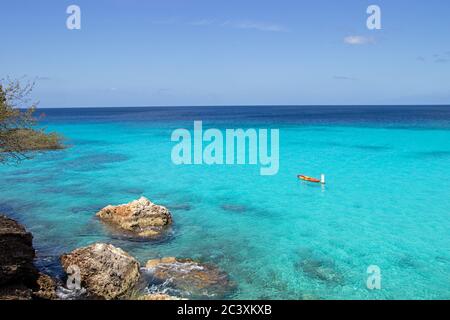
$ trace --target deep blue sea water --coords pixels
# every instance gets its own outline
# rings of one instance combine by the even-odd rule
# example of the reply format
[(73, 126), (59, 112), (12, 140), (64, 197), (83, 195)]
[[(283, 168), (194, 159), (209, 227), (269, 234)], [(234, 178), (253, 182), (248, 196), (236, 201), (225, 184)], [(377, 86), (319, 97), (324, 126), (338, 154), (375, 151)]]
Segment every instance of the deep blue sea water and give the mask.
[[(40, 109), (46, 115), (42, 123), (48, 130), (63, 133), (71, 147), (65, 150), (43, 154), (17, 165), (0, 166), (0, 210), (23, 223), (34, 235), (34, 244), (38, 251), (37, 265), (45, 271), (59, 276), (58, 255), (94, 242), (109, 242), (124, 249), (144, 263), (151, 258), (173, 256), (192, 258), (217, 265), (228, 274), (238, 287), (227, 298), (244, 299), (302, 299), (309, 298), (332, 299), (450, 299), (450, 106), (316, 107), (275, 107), (217, 107)], [(175, 166), (171, 160), (171, 132), (178, 128), (192, 129), (194, 120), (202, 120), (205, 127), (226, 128), (275, 128), (280, 130), (280, 170), (276, 176), (260, 176), (258, 166)], [(94, 216), (103, 206), (128, 202), (142, 195), (171, 209), (175, 223), (171, 235), (159, 243), (130, 241), (110, 232)], [(382, 275), (382, 290), (368, 290), (366, 286), (368, 265), (379, 265)], [(318, 175), (326, 173), (326, 187), (299, 182), (297, 174)]]

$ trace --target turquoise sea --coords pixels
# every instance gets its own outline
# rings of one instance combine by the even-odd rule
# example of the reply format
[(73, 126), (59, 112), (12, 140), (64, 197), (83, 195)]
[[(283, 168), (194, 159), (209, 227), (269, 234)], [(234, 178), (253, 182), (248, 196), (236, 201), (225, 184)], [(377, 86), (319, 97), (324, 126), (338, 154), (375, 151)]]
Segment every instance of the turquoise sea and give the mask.
[[(38, 251), (36, 263), (43, 270), (61, 278), (58, 258), (60, 254), (94, 242), (109, 242), (124, 249), (143, 263), (152, 258), (171, 256), (192, 258), (217, 265), (230, 276), (236, 287), (226, 298), (245, 299), (450, 299), (450, 106), (413, 107), (289, 107), (194, 107), (150, 108), (40, 109), (46, 115), (42, 123), (48, 130), (62, 133), (71, 145), (67, 150), (45, 153), (18, 165), (0, 166), (0, 211), (22, 222), (34, 235), (34, 244)], [(171, 163), (171, 132), (178, 128), (192, 129), (194, 120), (202, 120), (205, 127), (225, 128), (278, 128), (280, 132), (280, 170), (276, 176), (260, 176), (258, 166), (177, 166)], [(155, 242), (131, 241), (107, 230), (94, 216), (103, 206), (128, 202), (142, 196), (169, 208), (173, 212), (174, 226), (168, 237)], [(381, 290), (367, 290), (367, 268), (370, 264), (379, 266), (382, 274)], [(326, 173), (327, 183), (325, 187), (300, 182), (295, 176), (302, 174), (317, 176)]]

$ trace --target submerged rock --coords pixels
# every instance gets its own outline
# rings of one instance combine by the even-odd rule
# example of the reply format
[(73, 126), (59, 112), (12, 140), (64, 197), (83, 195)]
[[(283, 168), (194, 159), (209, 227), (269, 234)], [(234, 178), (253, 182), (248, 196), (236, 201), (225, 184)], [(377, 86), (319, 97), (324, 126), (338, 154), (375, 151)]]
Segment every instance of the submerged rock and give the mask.
[(61, 263), (67, 273), (70, 266), (72, 269), (78, 267), (80, 272), (81, 286), (87, 290), (88, 295), (109, 300), (125, 296), (129, 294), (138, 281), (140, 275), (139, 271), (140, 267), (138, 261), (119, 248), (109, 244), (97, 243), (86, 247), (77, 249), (72, 252), (61, 257)]
[(315, 255), (309, 250), (301, 252), (302, 256), (297, 265), (300, 270), (309, 277), (318, 280), (323, 281), (330, 284), (342, 284), (344, 281), (344, 276), (336, 268), (333, 262), (329, 260), (320, 258)]
[(222, 207), (221, 208), (226, 211), (238, 213), (242, 213), (247, 211), (247, 209), (246, 207), (242, 205), (228, 204), (224, 204), (220, 206)]
[(161, 292), (167, 293), (182, 297), (205, 298), (221, 298), (225, 296), (233, 289), (233, 285), (230, 281), (227, 274), (216, 267), (208, 264), (204, 264), (188, 259), (181, 259), (173, 257), (165, 257), (167, 258), (148, 260), (146, 267), (151, 277), (150, 280), (151, 287), (156, 293)]
[(172, 224), (172, 217), (168, 209), (162, 206), (156, 205), (143, 196), (139, 199), (131, 202), (130, 203), (116, 206), (108, 206), (99, 211), (96, 215), (102, 220), (115, 226), (124, 231), (129, 232), (139, 237), (150, 238), (159, 237), (168, 226)]

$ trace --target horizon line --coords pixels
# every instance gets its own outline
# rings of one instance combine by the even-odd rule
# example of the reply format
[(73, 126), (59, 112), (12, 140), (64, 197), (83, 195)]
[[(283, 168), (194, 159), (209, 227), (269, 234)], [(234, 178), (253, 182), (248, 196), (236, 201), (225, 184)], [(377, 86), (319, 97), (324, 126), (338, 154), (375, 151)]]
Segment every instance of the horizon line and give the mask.
[[(233, 104), (227, 105), (226, 104), (222, 105), (157, 105), (135, 106), (84, 106), (62, 107), (37, 107), (36, 110), (43, 109), (95, 109), (124, 108), (202, 108), (200, 107), (209, 108), (234, 107), (244, 107), (242, 108), (251, 107), (450, 107), (450, 103), (448, 104), (279, 104), (281, 105), (265, 104), (260, 105), (258, 104), (251, 104), (237, 105)], [(21, 109), (28, 109), (26, 108), (18, 108)]]

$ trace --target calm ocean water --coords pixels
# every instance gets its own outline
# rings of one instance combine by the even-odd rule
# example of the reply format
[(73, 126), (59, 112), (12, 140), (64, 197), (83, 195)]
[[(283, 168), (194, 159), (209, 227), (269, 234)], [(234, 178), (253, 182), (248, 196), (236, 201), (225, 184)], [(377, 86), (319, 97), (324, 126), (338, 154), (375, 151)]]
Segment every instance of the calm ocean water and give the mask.
[[(228, 273), (237, 286), (228, 298), (247, 299), (267, 298), (272, 299), (450, 299), (450, 107), (235, 107), (63, 109), (40, 109), (46, 116), (43, 123), (48, 130), (63, 133), (71, 146), (68, 150), (46, 153), (16, 166), (0, 166), (0, 210), (24, 223), (34, 235), (34, 242), (38, 251), (37, 264), (44, 270), (59, 277), (58, 255), (93, 242), (109, 242), (124, 249), (144, 263), (149, 259), (166, 256), (188, 257), (215, 264)], [(194, 120), (202, 120), (205, 127), (228, 128), (280, 128), (280, 172), (274, 176), (259, 176), (259, 166), (174, 166), (171, 161), (171, 132), (178, 127), (192, 129)], [(176, 221), (171, 236), (157, 243), (130, 241), (108, 231), (93, 215), (105, 205), (128, 202), (142, 195), (170, 208)], [(382, 289), (370, 291), (366, 287), (368, 265), (379, 265), (382, 273)], [(301, 183), (296, 177), (297, 173), (318, 176), (323, 172), (327, 177), (326, 187)]]

